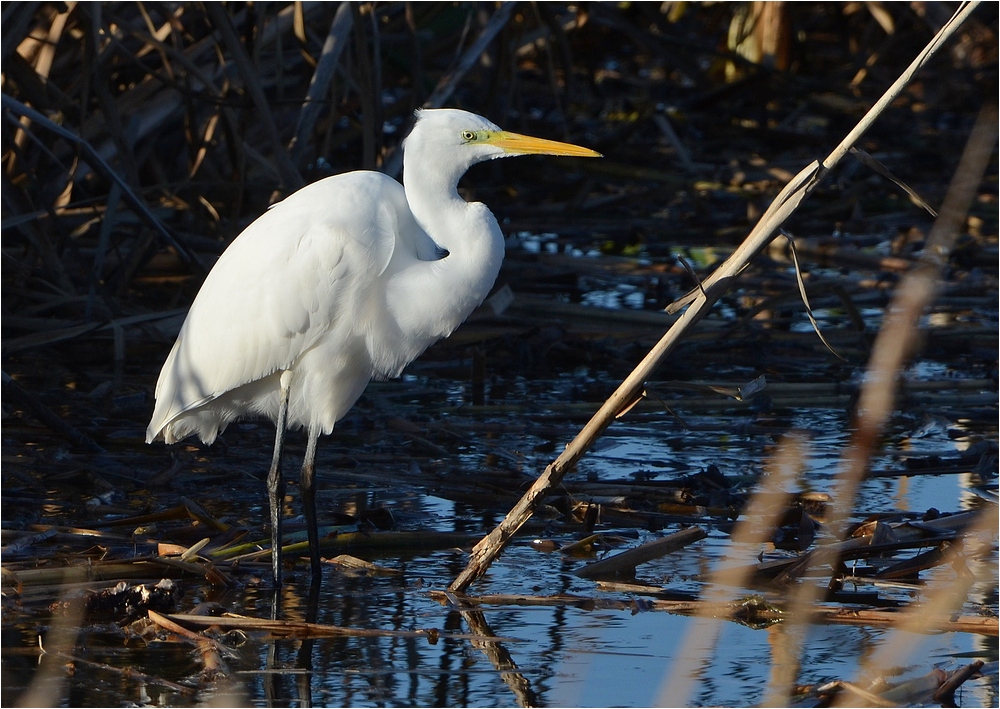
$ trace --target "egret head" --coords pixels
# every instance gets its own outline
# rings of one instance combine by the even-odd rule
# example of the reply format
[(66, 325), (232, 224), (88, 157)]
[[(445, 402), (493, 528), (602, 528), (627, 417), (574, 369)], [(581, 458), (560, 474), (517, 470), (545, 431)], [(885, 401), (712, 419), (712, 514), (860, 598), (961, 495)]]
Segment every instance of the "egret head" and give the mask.
[(404, 143), (405, 154), (416, 164), (431, 166), (457, 180), (471, 165), (487, 160), (521, 155), (538, 154), (584, 157), (600, 157), (599, 153), (592, 150), (561, 142), (535, 138), (505, 131), (481, 116), (457, 109), (426, 109), (416, 111), (416, 124)]

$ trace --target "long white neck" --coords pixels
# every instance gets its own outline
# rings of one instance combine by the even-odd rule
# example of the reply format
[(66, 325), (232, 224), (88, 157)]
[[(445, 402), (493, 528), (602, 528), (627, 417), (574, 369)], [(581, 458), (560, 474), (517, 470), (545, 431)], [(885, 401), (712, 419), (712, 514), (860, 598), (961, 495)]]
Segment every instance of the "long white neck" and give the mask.
[(420, 170), (421, 166), (434, 163), (421, 159), (420, 153), (404, 155), (404, 189), (410, 208), (418, 224), (448, 255), (437, 261), (420, 262), (409, 267), (412, 277), (406, 280), (412, 301), (409, 308), (414, 331), (420, 331), (432, 341), (449, 334), (485, 299), (496, 280), (504, 254), (503, 235), (492, 213), (482, 203), (467, 203), (458, 195), (457, 184), (466, 166), (455, 166), (450, 172), (431, 169)]

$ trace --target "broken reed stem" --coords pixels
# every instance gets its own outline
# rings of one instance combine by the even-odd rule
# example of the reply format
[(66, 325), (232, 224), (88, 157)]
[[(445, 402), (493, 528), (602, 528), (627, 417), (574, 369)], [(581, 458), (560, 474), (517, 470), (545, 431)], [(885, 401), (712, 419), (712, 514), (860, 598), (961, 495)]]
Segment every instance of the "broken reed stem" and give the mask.
[(729, 282), (737, 277), (772, 239), (781, 225), (847, 153), (848, 141), (855, 142), (901, 91), (915, 74), (971, 14), (979, 2), (972, 2), (962, 7), (940, 31), (837, 148), (820, 163), (814, 161), (797, 174), (780, 192), (743, 243), (690, 297), (679, 302), (692, 303), (557, 458), (549, 465), (500, 524), (474, 547), (466, 567), (449, 586), (450, 591), (462, 591), (483, 575), (520, 527), (526, 522), (549, 489), (556, 486), (617, 416), (640, 397), (645, 382), (680, 341), (687, 330), (701, 319), (728, 288)]
[(955, 690), (983, 667), (985, 663), (981, 660), (978, 660), (954, 672), (945, 683), (940, 686), (933, 696), (934, 701), (947, 702), (946, 706), (955, 704), (953, 700), (949, 702)]
[(958, 28), (962, 26), (980, 4), (980, 0), (974, 0), (960, 6), (950, 19), (937, 33), (907, 68), (844, 139), (823, 162), (823, 168), (829, 170), (842, 159), (881, 114), (910, 82), (916, 73), (943, 45)]
[[(979, 0), (975, 0), (962, 6), (941, 29), (843, 140), (809, 175), (810, 179), (798, 201), (802, 200), (814, 191), (825, 177), (841, 160), (888, 106), (899, 96), (915, 75), (965, 21), (979, 5)], [(762, 228), (776, 203), (780, 202), (789, 186), (785, 187), (748, 237), (723, 265), (703, 282), (701, 288), (706, 290), (727, 276), (726, 264), (737, 258), (743, 268), (773, 239), (773, 232), (781, 223), (776, 224), (767, 231)], [(688, 303), (694, 302), (700, 291), (696, 290), (666, 308), (668, 313), (675, 312)], [(790, 182), (789, 187), (804, 177), (811, 166), (801, 172)]]
[(622, 576), (628, 577), (634, 575), (636, 566), (672, 553), (706, 537), (708, 533), (698, 526), (692, 526), (670, 535), (591, 563), (576, 572), (578, 577), (595, 579)]

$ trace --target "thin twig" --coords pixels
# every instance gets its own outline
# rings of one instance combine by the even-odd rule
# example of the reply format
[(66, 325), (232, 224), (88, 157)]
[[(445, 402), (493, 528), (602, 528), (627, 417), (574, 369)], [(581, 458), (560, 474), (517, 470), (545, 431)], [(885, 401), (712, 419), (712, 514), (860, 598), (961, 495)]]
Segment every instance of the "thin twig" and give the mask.
[(829, 351), (839, 359), (846, 362), (847, 360), (836, 351), (825, 338), (812, 311), (797, 255), (796, 250), (795, 243), (792, 237), (782, 229), (781, 233), (786, 239), (789, 246), (789, 252), (792, 258), (797, 284), (799, 289), (800, 297), (805, 308), (806, 313), (814, 331), (820, 340)]

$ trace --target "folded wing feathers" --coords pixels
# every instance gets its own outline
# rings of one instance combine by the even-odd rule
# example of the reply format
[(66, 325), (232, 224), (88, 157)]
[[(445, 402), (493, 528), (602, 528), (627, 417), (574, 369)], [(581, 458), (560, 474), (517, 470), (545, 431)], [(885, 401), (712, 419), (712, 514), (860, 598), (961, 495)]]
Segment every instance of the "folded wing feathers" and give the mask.
[(371, 285), (387, 268), (393, 253), (398, 225), (394, 212), (380, 199), (372, 199), (364, 232), (355, 224), (332, 224), (317, 217), (301, 200), (308, 188), (263, 214), (229, 247), (205, 281), (164, 366), (156, 388), (156, 407), (146, 436), (150, 440), (157, 438), (171, 421), (233, 389), (292, 366), (335, 322), (335, 317), (351, 317), (353, 291)]

